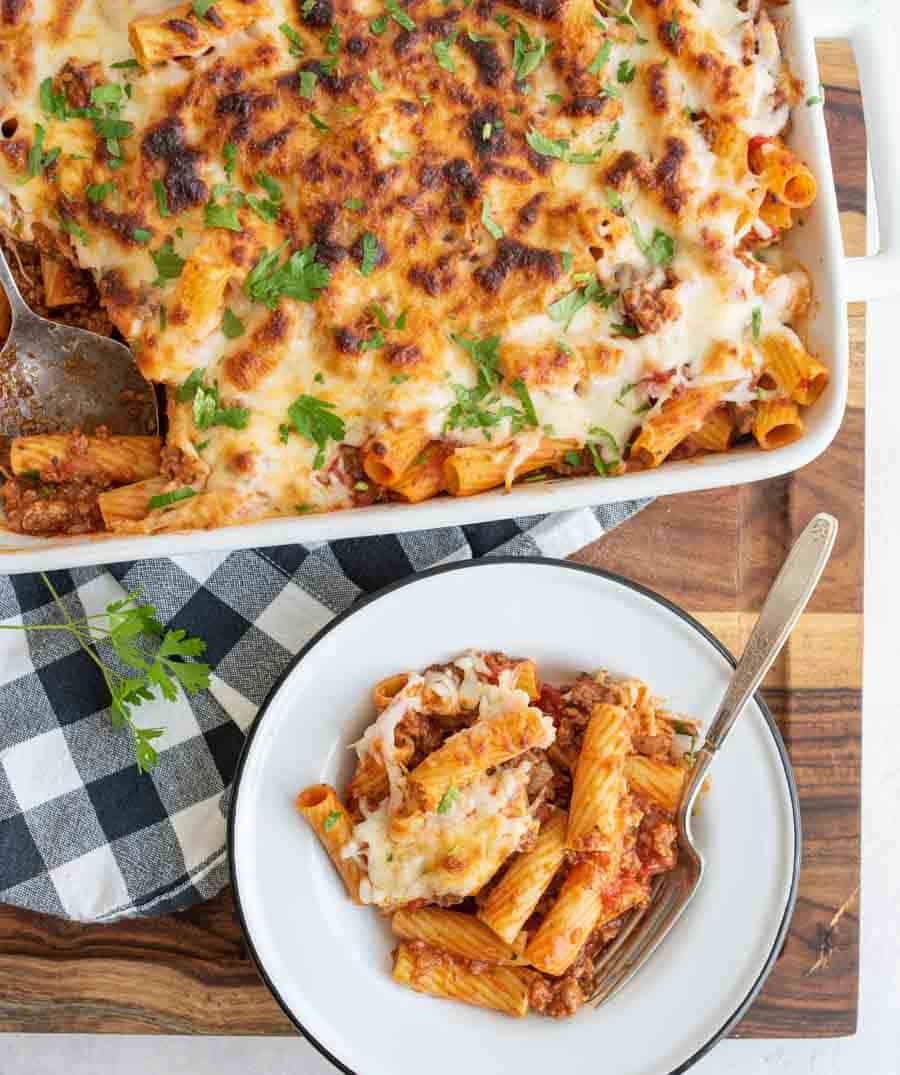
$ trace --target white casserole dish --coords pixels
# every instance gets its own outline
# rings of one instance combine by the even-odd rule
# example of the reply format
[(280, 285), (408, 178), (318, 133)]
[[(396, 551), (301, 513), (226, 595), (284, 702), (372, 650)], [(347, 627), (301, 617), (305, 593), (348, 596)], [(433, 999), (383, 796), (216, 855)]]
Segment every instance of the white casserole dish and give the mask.
[(519, 517), (587, 506), (765, 480), (801, 468), (823, 452), (840, 428), (847, 395), (849, 364), (845, 303), (900, 293), (900, 182), (895, 173), (900, 155), (900, 103), (895, 90), (897, 56), (893, 17), (874, 0), (793, 0), (786, 49), (793, 70), (812, 95), (820, 83), (813, 41), (818, 37), (846, 37), (852, 42), (860, 70), (878, 205), (880, 252), (868, 258), (845, 259), (822, 107), (797, 107), (791, 144), (812, 169), (819, 183), (819, 194), (802, 227), (795, 228), (785, 246), (788, 253), (804, 265), (813, 279), (814, 300), (805, 335), (809, 348), (829, 366), (832, 376), (826, 392), (805, 414), (806, 432), (798, 442), (770, 453), (749, 449), (665, 464), (658, 469), (611, 479), (588, 477), (516, 486), (508, 493), (498, 491), (467, 498), (439, 498), (415, 505), (393, 504), (205, 530), (150, 535), (31, 538), (0, 530), (0, 573), (17, 573), (218, 550), (314, 542)]

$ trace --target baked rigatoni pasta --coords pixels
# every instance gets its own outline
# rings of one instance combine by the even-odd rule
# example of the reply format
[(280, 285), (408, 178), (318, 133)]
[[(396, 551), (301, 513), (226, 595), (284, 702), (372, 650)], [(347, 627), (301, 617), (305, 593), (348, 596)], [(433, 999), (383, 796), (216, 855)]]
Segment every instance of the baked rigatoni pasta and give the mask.
[[(26, 478), (6, 475), (7, 526), (34, 533), (53, 527), (147, 533), (446, 496), (473, 496), (521, 482), (591, 475), (599, 480), (755, 439), (746, 412), (762, 411), (755, 438), (767, 450), (789, 442), (786, 423), (766, 432), (768, 404), (794, 403), (799, 418), (828, 384), (828, 355), (812, 355), (797, 333), (810, 299), (809, 278), (780, 253), (779, 242), (813, 205), (817, 180), (789, 143), (791, 113), (807, 96), (782, 56), (783, 5), (775, 0), (694, 0), (469, 4), (400, 0), (395, 14), (353, 3), (235, 0), (120, 10), (106, 0), (81, 0), (74, 15), (45, 20), (26, 3), (9, 3), (0, 33), (0, 127), (10, 132), (0, 155), (0, 228), (44, 255), (43, 286), (48, 305), (75, 316), (77, 288), (132, 346), (138, 367), (167, 394), (165, 492), (193, 491), (189, 501), (103, 511), (80, 490), (54, 489), (54, 501), (78, 500), (82, 513), (42, 511)], [(767, 340), (794, 340), (806, 365), (773, 360)]]
[(680, 744), (696, 725), (667, 713), (641, 680), (584, 674), (558, 689), (543, 682), (534, 661), (493, 652), (470, 651), (446, 663), (384, 677), (372, 691), (376, 718), (354, 746), (358, 760), (344, 809), (332, 788), (318, 784), (300, 793), (297, 804), (355, 898), (389, 915), (398, 944), (393, 954), (393, 980), (416, 991), (518, 1016), (532, 1011), (553, 1016), (572, 1015), (591, 993), (593, 962), (626, 922), (629, 913), (649, 901), (651, 877), (674, 867), (678, 851), (673, 818), (692, 756)]

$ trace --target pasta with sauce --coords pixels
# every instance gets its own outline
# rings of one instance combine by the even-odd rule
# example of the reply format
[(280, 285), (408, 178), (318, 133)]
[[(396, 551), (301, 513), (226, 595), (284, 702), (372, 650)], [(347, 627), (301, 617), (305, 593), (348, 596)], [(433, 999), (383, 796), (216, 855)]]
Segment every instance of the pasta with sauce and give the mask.
[(471, 651), (419, 674), (401, 673), (382, 679), (372, 695), (377, 717), (355, 745), (358, 765), (344, 801), (326, 784), (302, 790), (296, 804), (334, 865), (352, 899), (388, 914), (398, 943), (393, 955), (393, 980), (416, 991), (520, 1016), (530, 1011), (553, 1016), (573, 1015), (591, 994), (592, 964), (627, 921), (628, 913), (648, 903), (651, 878), (676, 866), (678, 851), (674, 816), (692, 759), (680, 737), (695, 726), (669, 714), (639, 680), (612, 680), (606, 673), (584, 674), (558, 689), (542, 682), (535, 664), (494, 652)]
[(153, 532), (444, 496), (471, 496), (522, 481), (589, 475), (604, 479), (690, 455), (728, 451), (744, 439), (772, 451), (802, 435), (804, 410), (827, 388), (827, 357), (812, 356), (793, 329), (811, 299), (807, 275), (780, 260), (777, 243), (816, 197), (816, 178), (788, 145), (789, 119), (805, 93), (781, 55), (782, 2), (729, 0), (555, 0), (472, 5), (432, 0), (383, 8), (347, 0), (225, 0), (112, 17), (102, 0), (85, 0), (51, 20), (35, 18), (31, 3), (12, 4), (0, 32), (0, 166), (0, 228), (39, 251), (46, 306), (71, 313), (96, 284), (96, 303), (132, 347), (143, 375), (164, 386), (167, 402), (166, 448), (152, 474), (144, 464), (155, 445), (101, 480), (56, 476), (49, 498), (40, 469), (11, 467), (2, 490), (7, 526), (27, 532)]

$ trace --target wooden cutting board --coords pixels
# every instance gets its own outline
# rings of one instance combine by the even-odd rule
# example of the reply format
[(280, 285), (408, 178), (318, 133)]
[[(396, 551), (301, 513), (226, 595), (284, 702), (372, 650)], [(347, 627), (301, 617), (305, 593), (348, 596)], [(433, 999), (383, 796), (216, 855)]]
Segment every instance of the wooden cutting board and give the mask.
[[(839, 437), (821, 458), (798, 474), (755, 485), (662, 499), (575, 559), (622, 573), (653, 588), (694, 613), (734, 651), (739, 652), (772, 579), (794, 537), (816, 510), (828, 510), (840, 518), (841, 532), (828, 571), (790, 643), (767, 681), (766, 698), (778, 719), (792, 759), (800, 793), (804, 842), (799, 897), (790, 933), (770, 979), (733, 1036), (762, 1038), (843, 1036), (855, 1032), (857, 1015), (859, 931), (856, 900), (859, 878), (864, 450), (864, 309), (851, 306), (849, 319), (852, 369), (849, 406)], [(291, 1025), (259, 981), (241, 941), (229, 891), (184, 914), (98, 926), (86, 926), (0, 907), (0, 1031), (129, 1033), (291, 1034)], [(821, 43), (819, 53), (827, 95), (827, 114), (848, 254), (864, 253), (865, 135), (852, 55), (843, 43)]]

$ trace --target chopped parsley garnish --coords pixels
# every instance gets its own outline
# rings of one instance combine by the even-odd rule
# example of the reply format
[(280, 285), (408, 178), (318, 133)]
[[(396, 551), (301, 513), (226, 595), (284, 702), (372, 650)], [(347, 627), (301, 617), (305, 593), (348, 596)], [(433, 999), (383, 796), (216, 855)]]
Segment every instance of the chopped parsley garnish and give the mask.
[(670, 21), (665, 25), (664, 29), (667, 37), (671, 44), (677, 45), (680, 31), (680, 27), (676, 15), (673, 15)]
[(757, 307), (752, 311), (751, 324), (753, 339), (757, 341), (760, 339), (762, 316), (761, 308)]
[(301, 71), (299, 74), (299, 90), (300, 96), (306, 99), (313, 99), (318, 78), (316, 71)]
[(257, 172), (254, 179), (268, 194), (269, 198), (260, 198), (253, 194), (246, 194), (246, 203), (260, 218), (267, 222), (274, 222), (278, 217), (283, 196), (281, 189), (274, 179), (262, 172)]
[(27, 157), (27, 178), (22, 182), (28, 182), (31, 178), (35, 178), (48, 168), (57, 160), (61, 151), (59, 147), (53, 147), (44, 154), (43, 145), (46, 134), (45, 128), (40, 124), (35, 124), (33, 143)]
[(563, 460), (568, 466), (579, 467), (582, 462), (581, 452), (575, 450), (571, 450), (564, 453)]
[(59, 225), (63, 231), (76, 237), (84, 245), (88, 245), (90, 240), (88, 234), (73, 220), (57, 211), (55, 216)]
[(329, 832), (339, 820), (342, 816), (341, 811), (336, 810), (329, 813), (326, 817), (323, 823), (323, 829), (325, 832)]
[(141, 67), (136, 58), (132, 58), (116, 62), (110, 65), (111, 69), (122, 70), (132, 69)]
[[(633, 0), (626, 0), (622, 6), (621, 10), (617, 11), (605, 0), (596, 0), (602, 8), (609, 16), (614, 17), (617, 24), (632, 27), (636, 32), (636, 40), (639, 45), (647, 44), (648, 40), (639, 33), (639, 27), (631, 11)], [(603, 22), (595, 17), (595, 21), (603, 28)]]
[(53, 86), (53, 78), (48, 76), (41, 83), (39, 89), (39, 99), (42, 111), (48, 116), (62, 120), (69, 119), (69, 112), (66, 98), (64, 93), (56, 91)]
[(455, 786), (451, 785), (443, 795), (437, 807), (438, 814), (444, 814), (450, 811), (450, 810), (459, 798), (459, 791)]
[(530, 128), (526, 135), (526, 140), (529, 146), (538, 154), (574, 164), (593, 164), (601, 157), (601, 151), (590, 152), (586, 153), (569, 151), (569, 139), (549, 139), (535, 128)]
[(608, 61), (612, 51), (612, 41), (607, 39), (588, 68), (588, 73), (593, 76), (599, 75)]
[(499, 359), (499, 348), (501, 339), (498, 335), (484, 339), (470, 338), (455, 334), (451, 334), (451, 339), (466, 351), (478, 369), (478, 385), (489, 390), (495, 388), (499, 381), (497, 366)]
[[(609, 476), (611, 466), (619, 464), (621, 460), (618, 444), (612, 434), (602, 427), (593, 426), (589, 428), (588, 433), (595, 440), (590, 440), (585, 444), (591, 455), (595, 470), (603, 476)], [(609, 463), (603, 458), (602, 449), (603, 444), (607, 445), (612, 458)]]
[(299, 57), (303, 55), (304, 49), (302, 39), (295, 29), (290, 26), (286, 21), (280, 24), (279, 29), (288, 41), (288, 48), (291, 55), (295, 57)]
[(158, 179), (153, 179), (152, 185), (157, 205), (157, 209), (160, 217), (167, 217), (172, 214), (168, 208), (166, 191), (162, 182)]
[[(500, 337), (496, 336), (484, 339), (470, 338), (453, 334), (452, 340), (466, 350), (478, 370), (477, 383), (472, 389), (456, 384), (449, 385), (455, 396), (455, 402), (450, 408), (444, 429), (463, 428), (481, 428), (489, 440), (491, 428), (497, 425), (505, 418), (509, 418), (512, 432), (516, 433), (525, 427), (535, 425), (533, 405), (529, 411), (521, 397), (523, 409), (500, 404), (500, 397), (496, 390), (501, 379), (498, 370)], [(513, 389), (518, 396), (518, 391), (513, 385)]]
[[(603, 286), (595, 277), (589, 277), (583, 288), (577, 288), (550, 305), (547, 310), (548, 316), (556, 322), (562, 325), (563, 332), (568, 331), (572, 321), (577, 313), (591, 302), (595, 302), (606, 310), (617, 301), (617, 294), (607, 292)], [(575, 280), (583, 278), (583, 274), (576, 274)]]
[(513, 390), (520, 402), (528, 425), (533, 427), (537, 427), (539, 423), (534, 405), (527, 387), (522, 379), (516, 379), (511, 382), (511, 386)]
[(366, 208), (364, 202), (358, 198), (351, 198), (343, 203), (343, 208), (354, 211), (362, 211)]
[(327, 267), (315, 260), (315, 246), (311, 245), (288, 256), (282, 264), (278, 265), (279, 258), (287, 243), (271, 252), (264, 251), (244, 282), (244, 292), (252, 301), (261, 303), (273, 310), (282, 296), (310, 303), (317, 299), (320, 291), (330, 283), (330, 273)]
[(390, 323), (389, 319), (383, 308), (377, 303), (372, 303), (370, 309), (376, 319), (383, 328), (390, 328)]
[(629, 338), (637, 338), (640, 334), (638, 328), (632, 324), (628, 323), (621, 323), (615, 322), (610, 324), (610, 329), (613, 334), (619, 336), (623, 336)]
[(88, 198), (92, 203), (97, 204), (101, 203), (107, 196), (115, 190), (115, 184), (112, 180), (101, 184), (90, 184), (84, 189)]
[(323, 132), (328, 132), (330, 129), (329, 125), (314, 112), (309, 112), (309, 118), (314, 128)]
[(233, 143), (225, 143), (223, 148), (224, 170), (229, 183), (232, 180), (237, 160), (237, 146)]
[[(340, 30), (335, 22), (330, 28), (325, 40), (325, 49), (327, 54), (331, 56), (336, 56), (340, 49)], [(328, 71), (333, 70), (333, 67)]]
[(397, 318), (394, 325), (395, 329), (400, 330), (405, 329), (408, 315), (408, 310), (404, 310)]
[(807, 107), (812, 107), (818, 105), (824, 104), (825, 100), (825, 89), (824, 85), (820, 83), (818, 95), (813, 95), (807, 98), (806, 103)]
[(634, 390), (637, 386), (637, 382), (626, 383), (621, 389), (614, 402), (618, 405), (625, 408), (624, 397)]
[(674, 258), (675, 250), (674, 239), (657, 227), (654, 231), (649, 242), (645, 241), (642, 236), (638, 224), (632, 221), (632, 233), (639, 248), (652, 264), (664, 267), (669, 266)]
[(630, 60), (627, 59), (620, 62), (617, 69), (617, 80), (619, 83), (628, 84), (634, 80), (636, 72), (636, 65)]
[(390, 19), (388, 15), (383, 15), (373, 19), (370, 23), (370, 29), (373, 34), (378, 35), (382, 34), (387, 30)]
[(157, 251), (149, 251), (157, 271), (157, 278), (153, 281), (152, 286), (159, 287), (169, 280), (177, 279), (181, 274), (186, 261), (176, 253), (171, 239), (167, 239)]
[(620, 213), (624, 213), (625, 207), (620, 195), (611, 187), (606, 187), (605, 192), (607, 203), (612, 210)]
[(346, 431), (344, 421), (333, 412), (336, 404), (305, 394), (298, 397), (288, 408), (288, 416), (293, 430), (306, 439), (316, 444), (318, 449), (312, 466), (317, 470), (324, 463), (326, 446), (330, 439), (340, 443), (344, 438)]
[(514, 41), (513, 66), (513, 73), (515, 81), (522, 82), (538, 67), (545, 57), (549, 48), (549, 43), (544, 38), (532, 39), (523, 25), (519, 23), (517, 32)]
[(177, 391), (177, 399), (182, 403), (193, 399), (192, 415), (196, 426), (202, 432), (213, 426), (222, 425), (238, 430), (246, 428), (250, 418), (250, 411), (242, 407), (221, 408), (218, 385), (204, 386), (202, 382), (203, 370), (195, 369)]
[(208, 12), (215, 2), (215, 0), (192, 0), (192, 9), (195, 15), (200, 19), (204, 19)]
[(377, 265), (379, 249), (378, 241), (375, 235), (369, 232), (363, 232), (361, 239), (361, 254), (360, 271), (363, 276), (368, 276), (373, 272)]
[(136, 242), (143, 243), (148, 243), (152, 237), (152, 232), (145, 228), (137, 227), (132, 230), (132, 237)]
[(123, 162), (119, 140), (131, 134), (133, 127), (131, 123), (123, 120), (119, 116), (122, 100), (125, 95), (121, 86), (112, 82), (93, 87), (91, 91), (91, 108), (77, 110), (77, 114), (93, 120), (95, 132), (105, 143), (110, 167), (120, 167)]
[(573, 264), (573, 255), (568, 251), (562, 251), (560, 254), (560, 259), (563, 271), (566, 273), (570, 272)]
[(152, 510), (161, 508), (165, 508), (179, 502), (190, 498), (196, 495), (195, 489), (188, 487), (183, 488), (151, 497), (148, 501), (147, 506), (148, 510)]
[(433, 43), (432, 48), (433, 53), (439, 65), (450, 73), (454, 73), (456, 69), (454, 59), (450, 52), (451, 48), (455, 42), (458, 35), (458, 31), (453, 31), (447, 38)]
[(204, 207), (204, 222), (207, 227), (223, 229), (238, 232), (242, 230), (235, 207), (231, 205), (223, 205), (214, 201), (208, 201)]
[(416, 27), (414, 22), (400, 6), (398, 0), (386, 0), (385, 5), (385, 9), (392, 19), (400, 25), (404, 29), (408, 31), (413, 31)]
[(495, 239), (499, 239), (503, 237), (504, 233), (503, 228), (493, 220), (490, 214), (490, 207), (487, 197), (483, 201), (481, 217), (481, 221), (488, 233)]
[(384, 84), (377, 70), (372, 70), (368, 75), (370, 83), (377, 92), (383, 92), (385, 88)]
[(408, 374), (397, 374), (390, 377), (390, 384), (398, 385), (402, 384), (406, 382), (410, 379)]
[(245, 331), (244, 323), (233, 312), (230, 308), (226, 307), (223, 314), (222, 323), (222, 330), (227, 339), (234, 339), (243, 335)]
[(511, 20), (510, 16), (503, 14), (495, 14), (493, 17), (495, 22), (505, 30), (507, 30), (510, 24)]
[(159, 324), (160, 331), (165, 331), (167, 327), (167, 312), (165, 306), (161, 305), (158, 312)]
[(377, 350), (383, 347), (386, 341), (384, 335), (380, 330), (376, 330), (371, 337), (365, 339), (360, 342), (359, 347), (361, 351)]

